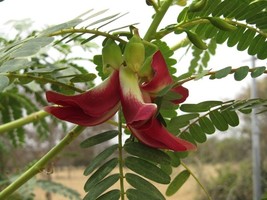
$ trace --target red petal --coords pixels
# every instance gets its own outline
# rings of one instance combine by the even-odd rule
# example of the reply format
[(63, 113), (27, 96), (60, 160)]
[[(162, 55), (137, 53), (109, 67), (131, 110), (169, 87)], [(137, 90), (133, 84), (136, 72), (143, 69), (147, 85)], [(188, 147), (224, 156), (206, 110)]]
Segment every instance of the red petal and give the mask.
[(62, 120), (63, 120), (76, 124), (83, 126), (92, 126), (100, 124), (106, 121), (112, 117), (117, 111), (119, 106), (119, 103), (118, 105), (114, 107), (114, 108), (103, 115), (98, 117), (94, 117), (90, 116), (85, 113), (78, 107), (64, 107), (48, 106), (44, 108), (45, 111), (49, 113)]
[(119, 71), (115, 70), (110, 77), (105, 80), (99, 85), (86, 92), (82, 94), (72, 96), (68, 96), (50, 91), (46, 93), (46, 95), (48, 102), (52, 102), (58, 105), (74, 107), (82, 110), (85, 114), (96, 117), (101, 116), (107, 112), (115, 107), (119, 102)]
[(172, 91), (181, 95), (182, 95), (182, 97), (176, 100), (172, 100), (173, 103), (175, 104), (179, 104), (185, 101), (189, 95), (189, 93), (188, 89), (184, 87), (179, 85), (180, 86), (177, 86), (171, 89), (171, 91)]
[(156, 93), (160, 91), (173, 82), (172, 78), (169, 72), (165, 61), (163, 56), (160, 51), (157, 51), (153, 56), (153, 57), (151, 65), (153, 69), (154, 73), (153, 79), (148, 82), (146, 82), (141, 85), (142, 89), (148, 92), (152, 93)]
[(119, 71), (114, 71), (109, 78), (108, 78), (99, 85), (86, 92), (82, 94), (72, 96), (68, 96), (57, 93), (50, 91), (46, 93), (47, 100), (61, 106), (49, 106), (45, 108), (45, 110), (60, 119), (84, 126), (93, 126), (102, 123), (112, 117), (117, 111), (120, 105), (119, 100), (120, 97), (119, 92)]
[(145, 103), (143, 99), (143, 95), (140, 89), (138, 82), (138, 78), (135, 73), (128, 68), (123, 68), (123, 66), (120, 70), (120, 85), (121, 103), (123, 111), (127, 124), (134, 126), (139, 126), (147, 122), (150, 118), (154, 116), (157, 111), (157, 107), (156, 104), (150, 103)]
[(156, 118), (152, 118), (154, 119), (151, 119), (151, 125), (149, 126), (145, 126), (137, 128), (130, 127), (130, 129), (135, 136), (143, 143), (154, 148), (167, 149), (169, 149), (175, 151), (182, 151), (195, 150), (196, 146), (193, 144), (187, 141), (177, 137), (167, 131), (167, 130)]

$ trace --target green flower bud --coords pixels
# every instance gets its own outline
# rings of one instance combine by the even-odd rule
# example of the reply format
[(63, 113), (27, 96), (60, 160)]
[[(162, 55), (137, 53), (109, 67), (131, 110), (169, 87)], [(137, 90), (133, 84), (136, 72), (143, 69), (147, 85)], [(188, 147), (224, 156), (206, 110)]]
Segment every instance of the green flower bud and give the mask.
[(201, 38), (195, 33), (191, 31), (186, 30), (187, 36), (188, 38), (192, 43), (194, 45), (198, 48), (202, 50), (206, 50), (208, 48), (205, 42), (203, 42)]
[(129, 41), (126, 45), (124, 52), (124, 61), (125, 61), (127, 66), (135, 72), (139, 72), (140, 69), (145, 59), (145, 48), (140, 37), (136, 35), (134, 35)]
[(237, 27), (233, 25), (222, 19), (213, 17), (209, 17), (208, 20), (216, 27), (222, 30), (227, 31), (232, 31), (237, 29)]
[(123, 62), (123, 60), (122, 53), (120, 48), (116, 43), (116, 42), (110, 39), (109, 39), (105, 45), (102, 50), (102, 54), (103, 70), (104, 72), (108, 70), (109, 67), (111, 67), (115, 69), (119, 69), (119, 68)]
[(194, 0), (190, 6), (189, 7), (189, 11), (193, 12), (197, 12), (203, 10), (206, 5), (207, 1), (208, 0)]

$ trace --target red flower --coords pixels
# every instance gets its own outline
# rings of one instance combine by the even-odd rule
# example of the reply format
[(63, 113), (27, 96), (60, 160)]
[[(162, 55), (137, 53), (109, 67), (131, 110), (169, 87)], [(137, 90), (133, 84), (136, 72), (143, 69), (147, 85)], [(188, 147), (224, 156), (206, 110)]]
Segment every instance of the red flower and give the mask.
[(45, 111), (46, 111), (58, 118), (67, 121), (80, 125), (85, 126), (91, 126), (103, 123), (114, 115), (117, 111), (119, 107), (119, 102), (120, 98), (119, 93), (119, 78), (118, 80), (119, 72), (115, 69), (109, 78), (108, 78), (99, 85), (86, 92), (82, 94), (72, 96), (68, 96), (57, 93), (50, 91), (46, 93), (47, 100), (58, 105), (59, 106), (51, 106), (45, 107)]
[[(99, 85), (82, 94), (72, 96), (68, 96), (53, 92), (46, 92), (47, 101), (57, 104), (56, 106), (49, 106), (45, 108), (45, 110), (60, 119), (84, 126), (93, 126), (104, 122), (113, 116), (117, 111), (121, 103), (122, 109), (127, 125), (131, 131), (139, 141), (151, 147), (163, 149), (169, 149), (175, 151), (184, 151), (196, 149), (196, 146), (187, 141), (176, 137), (170, 133), (168, 131), (157, 118), (158, 109), (156, 104), (152, 102), (159, 92), (171, 84), (173, 84), (173, 81), (163, 57), (159, 50), (153, 56), (151, 64), (152, 71), (151, 80), (144, 83), (140, 83), (140, 78), (137, 73), (127, 66), (121, 66), (115, 69), (109, 77)], [(170, 101), (176, 104), (183, 102), (188, 96), (188, 90), (180, 85), (169, 90), (179, 94), (183, 97), (176, 99), (171, 99)], [(113, 57), (107, 57), (110, 59)]]
[[(138, 83), (138, 78), (135, 73), (128, 68), (121, 68), (120, 71), (121, 102), (122, 107), (123, 111), (126, 121), (127, 125), (136, 138), (141, 142), (151, 147), (163, 149), (170, 149), (176, 151), (184, 151), (196, 149), (195, 145), (194, 145), (187, 141), (176, 137), (167, 131), (167, 130), (156, 118), (156, 114), (157, 108), (155, 104), (148, 102), (144, 102), (144, 98)], [(146, 96), (146, 101), (149, 99)]]

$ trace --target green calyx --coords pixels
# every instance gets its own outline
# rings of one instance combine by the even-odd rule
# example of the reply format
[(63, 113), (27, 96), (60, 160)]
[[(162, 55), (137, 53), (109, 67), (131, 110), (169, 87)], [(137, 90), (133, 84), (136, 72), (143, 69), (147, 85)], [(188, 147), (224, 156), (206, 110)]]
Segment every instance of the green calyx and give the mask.
[(124, 60), (127, 66), (133, 71), (138, 73), (145, 59), (145, 49), (144, 44), (143, 44), (141, 39), (138, 35), (134, 35), (129, 41), (126, 45), (124, 52)]
[(151, 65), (152, 60), (153, 56), (154, 55), (147, 57), (145, 61), (142, 66), (138, 72), (138, 76), (144, 79), (150, 80), (152, 78), (153, 74), (154, 73), (152, 68)]
[(118, 68), (122, 65), (123, 61), (122, 53), (120, 48), (116, 43), (114, 40), (109, 39), (106, 43), (102, 50), (102, 54), (103, 70), (105, 72), (109, 71), (110, 67), (114, 69), (120, 69)]

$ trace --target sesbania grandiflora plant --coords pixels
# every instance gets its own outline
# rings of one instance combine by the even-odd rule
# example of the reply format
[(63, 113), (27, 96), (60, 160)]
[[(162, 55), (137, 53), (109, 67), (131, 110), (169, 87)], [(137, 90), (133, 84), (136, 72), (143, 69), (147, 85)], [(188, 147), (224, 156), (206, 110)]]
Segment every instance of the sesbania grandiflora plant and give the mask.
[[(126, 28), (119, 28), (114, 31), (100, 31), (105, 24), (98, 27), (87, 26), (78, 28), (83, 19), (78, 18), (47, 29), (33, 36), (0, 50), (0, 91), (3, 98), (11, 89), (23, 87), (22, 80), (36, 81), (42, 90), (43, 97), (34, 101), (48, 102), (37, 111), (25, 116), (7, 118), (1, 113), (4, 124), (0, 126), (0, 133), (18, 129), (31, 122), (36, 123), (46, 117), (56, 118), (75, 126), (62, 140), (19, 177), (0, 192), (0, 199), (7, 199), (28, 181), (45, 168), (66, 146), (77, 138), (86, 128), (106, 123), (112, 124), (114, 129), (90, 136), (79, 145), (83, 148), (96, 148), (95, 145), (112, 140), (106, 149), (90, 161), (84, 172), (88, 179), (84, 186), (86, 194), (82, 199), (91, 200), (129, 199), (160, 200), (167, 199), (178, 191), (191, 175), (210, 199), (211, 197), (196, 176), (183, 161), (196, 150), (199, 143), (205, 143), (207, 136), (217, 131), (227, 131), (230, 126), (234, 127), (239, 125), (238, 112), (248, 113), (255, 107), (266, 106), (266, 99), (229, 100), (225, 102), (218, 100), (209, 100), (195, 104), (185, 103), (191, 89), (184, 87), (184, 83), (207, 76), (211, 80), (224, 78), (233, 73), (237, 81), (244, 79), (250, 72), (252, 79), (266, 73), (265, 65), (251, 69), (247, 65), (237, 68), (227, 67), (217, 71), (205, 70), (210, 57), (215, 54), (216, 44), (226, 43), (230, 47), (236, 46), (239, 51), (248, 50), (248, 55), (255, 55), (260, 59), (266, 59), (267, 19), (266, 8), (266, 1), (200, 0), (191, 1), (171, 0), (158, 1), (147, 0), (145, 6), (149, 6), (156, 11), (144, 36), (139, 35), (137, 26), (130, 25)], [(73, 74), (65, 74), (66, 67), (36, 65), (31, 64), (38, 59), (37, 53), (44, 47), (52, 43), (54, 38), (59, 38), (53, 46), (72, 41), (82, 46), (99, 36), (103, 36), (101, 55), (94, 55), (93, 60), (98, 74), (93, 74), (72, 64), (68, 68), (73, 70)], [(173, 57), (173, 52), (184, 47), (192, 50), (193, 58), (186, 73), (177, 77), (178, 58)], [(176, 13), (177, 21), (160, 29), (159, 26), (170, 6), (181, 6), (181, 13)], [(171, 47), (163, 40), (170, 33), (177, 35), (185, 33), (186, 38)], [(104, 23), (108, 24), (119, 19), (116, 14), (90, 24)], [(92, 88), (85, 83), (93, 80), (98, 75), (103, 81)], [(167, 185), (167, 191), (160, 191), (154, 184)], [(85, 91), (79, 88), (82, 81), (86, 87)], [(29, 110), (30, 104), (25, 108), (20, 104), (23, 109)], [(105, 13), (99, 12), (90, 18)], [(178, 174), (176, 168), (182, 169)], [(114, 189), (116, 182), (119, 187)], [(122, 138), (128, 138), (125, 142)], [(80, 199), (79, 195), (74, 197)], [(56, 75), (60, 72), (61, 76)]]

